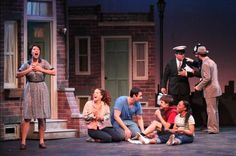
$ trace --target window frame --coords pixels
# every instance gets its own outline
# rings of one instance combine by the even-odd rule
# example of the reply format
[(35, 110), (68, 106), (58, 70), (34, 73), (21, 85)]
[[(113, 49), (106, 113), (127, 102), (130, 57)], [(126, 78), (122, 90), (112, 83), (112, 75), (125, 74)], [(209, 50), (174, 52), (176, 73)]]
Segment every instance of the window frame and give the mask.
[[(26, 7), (27, 5), (26, 14), (28, 17), (39, 17), (52, 18), (53, 16), (53, 0), (27, 0)], [(52, 14), (48, 15), (42, 15), (40, 11), (42, 11), (41, 8), (42, 6), (40, 5), (44, 3), (51, 3), (51, 10), (50, 10), (51, 12), (50, 13)], [(29, 7), (28, 9), (28, 3), (34, 3), (38, 4), (37, 7), (39, 7), (39, 11), (38, 9), (39, 14), (31, 14), (32, 12), (32, 10), (31, 10), (29, 15), (28, 12)], [(31, 9), (33, 8), (29, 8)]]
[[(146, 41), (142, 41), (144, 42), (133, 42), (133, 80), (148, 80), (148, 42)], [(138, 44), (144, 44), (145, 48), (144, 46), (144, 66), (145, 64), (144, 71), (145, 69), (144, 73), (144, 76), (138, 76), (137, 63), (137, 47), (136, 45)]]
[[(87, 95), (77, 95), (76, 98), (77, 103), (79, 110), (80, 114), (83, 114), (83, 111), (84, 107), (83, 109), (81, 108), (80, 99), (83, 98), (87, 98), (87, 101), (90, 101), (92, 99), (91, 96)], [(86, 102), (84, 105), (85, 107)]]
[[(14, 89), (18, 87), (18, 80), (14, 77), (16, 77), (16, 73), (18, 68), (18, 39), (17, 34), (18, 36), (18, 28), (17, 28), (18, 26), (17, 21), (13, 21), (9, 20), (10, 21), (4, 21), (4, 89)], [(5, 82), (5, 66), (7, 59), (6, 61), (6, 56), (7, 54), (8, 56), (10, 52), (8, 52), (8, 54), (7, 53), (6, 48), (7, 50), (7, 43), (8, 45), (6, 35), (7, 28), (11, 23), (14, 26), (15, 30), (14, 29), (15, 33), (14, 35), (15, 45), (15, 50), (12, 55), (13, 55), (13, 60), (12, 60), (13, 62), (9, 64), (13, 64), (14, 65), (12, 73), (13, 79), (13, 81), (9, 83)]]
[[(91, 46), (91, 40), (89, 36), (75, 36), (75, 75), (91, 75), (91, 49), (90, 44)], [(80, 56), (79, 51), (79, 40), (82, 39), (87, 39), (88, 41), (87, 48), (88, 52), (87, 50), (88, 58), (87, 62), (88, 70), (86, 71), (80, 71), (79, 56)]]

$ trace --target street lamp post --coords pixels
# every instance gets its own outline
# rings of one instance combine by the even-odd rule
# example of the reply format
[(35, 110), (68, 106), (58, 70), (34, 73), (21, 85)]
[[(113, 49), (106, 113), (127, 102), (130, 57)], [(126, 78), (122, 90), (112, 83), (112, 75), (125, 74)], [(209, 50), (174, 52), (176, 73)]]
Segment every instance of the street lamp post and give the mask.
[(160, 48), (160, 83), (163, 75), (163, 25), (164, 13), (166, 4), (165, 0), (158, 0), (157, 5), (159, 13), (160, 25), (160, 46), (159, 44)]

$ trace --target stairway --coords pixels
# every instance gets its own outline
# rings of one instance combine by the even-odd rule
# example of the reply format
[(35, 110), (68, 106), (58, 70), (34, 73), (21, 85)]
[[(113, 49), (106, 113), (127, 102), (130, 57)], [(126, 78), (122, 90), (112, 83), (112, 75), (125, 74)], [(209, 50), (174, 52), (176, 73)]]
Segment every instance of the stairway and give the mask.
[[(77, 137), (78, 130), (76, 129), (67, 129), (67, 120), (55, 119), (47, 119), (46, 122), (46, 128), (45, 135), (45, 139), (55, 139), (70, 138)], [(27, 138), (30, 139), (39, 139), (38, 125), (38, 121), (37, 120), (35, 121), (31, 121), (30, 126), (29, 133)]]

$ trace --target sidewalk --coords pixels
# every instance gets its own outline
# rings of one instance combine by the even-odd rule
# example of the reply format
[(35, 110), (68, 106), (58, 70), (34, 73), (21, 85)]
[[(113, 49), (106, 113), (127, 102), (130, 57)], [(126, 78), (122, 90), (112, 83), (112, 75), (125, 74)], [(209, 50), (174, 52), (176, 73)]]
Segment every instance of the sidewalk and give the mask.
[(129, 156), (133, 155), (142, 156), (152, 155), (179, 156), (177, 155), (186, 156), (199, 156), (199, 155), (203, 156), (207, 155), (222, 156), (220, 155), (235, 156), (236, 154), (236, 127), (230, 127), (228, 128), (221, 128), (220, 134), (209, 134), (199, 131), (196, 132), (195, 140), (194, 143), (175, 146), (168, 146), (164, 144), (152, 145), (139, 145), (131, 144), (127, 142), (111, 143), (92, 143), (86, 142), (86, 138), (74, 138), (68, 139), (48, 140), (46, 141), (47, 149), (38, 149), (38, 140), (27, 140), (27, 150), (23, 151), (19, 150), (19, 140), (11, 141), (0, 141), (0, 150), (1, 156), (79, 156), (81, 155), (86, 156), (90, 155), (95, 156), (99, 155), (106, 156), (110, 155), (117, 156), (121, 155), (124, 156), (128, 155)]

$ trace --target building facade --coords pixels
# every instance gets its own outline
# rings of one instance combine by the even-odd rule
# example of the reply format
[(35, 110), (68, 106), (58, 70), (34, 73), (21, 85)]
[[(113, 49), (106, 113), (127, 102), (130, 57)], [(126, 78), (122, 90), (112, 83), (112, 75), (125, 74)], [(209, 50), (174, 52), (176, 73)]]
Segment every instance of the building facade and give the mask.
[(40, 45), (42, 49), (41, 53), (42, 57), (49, 61), (57, 71), (56, 76), (47, 78), (46, 81), (50, 91), (51, 113), (52, 113), (51, 119), (66, 119), (68, 122), (68, 127), (78, 129), (80, 133), (85, 129), (80, 114), (86, 101), (91, 98), (91, 91), (97, 87), (106, 89), (111, 93), (113, 102), (119, 95), (129, 95), (129, 90), (135, 86), (140, 87), (144, 93), (144, 97), (142, 102), (144, 109), (144, 118), (146, 125), (150, 122), (155, 109), (156, 77), (156, 72), (155, 27), (153, 15), (153, 7), (150, 7), (150, 11), (146, 13), (103, 13), (100, 6), (82, 7), (67, 7), (67, 1), (61, 0), (36, 1), (26, 0), (2, 0), (0, 3), (0, 35), (0, 122), (0, 140), (17, 139), (20, 137), (20, 123), (22, 119), (22, 110), (23, 90), (25, 83), (25, 79), (16, 79), (16, 72), (20, 65), (28, 60), (28, 49), (32, 44), (36, 44)]

